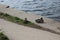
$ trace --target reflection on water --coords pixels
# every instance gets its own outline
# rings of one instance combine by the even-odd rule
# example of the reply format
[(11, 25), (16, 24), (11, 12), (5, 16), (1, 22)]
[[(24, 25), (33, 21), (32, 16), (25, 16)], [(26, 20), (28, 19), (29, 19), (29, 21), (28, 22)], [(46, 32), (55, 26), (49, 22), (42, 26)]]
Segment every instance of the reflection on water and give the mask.
[(45, 16), (56, 20), (60, 21), (60, 0), (22, 0), (24, 1), (20, 0), (0, 0), (0, 4), (3, 4), (11, 6), (12, 8), (16, 8), (16, 9), (25, 11), (26, 12), (34, 12), (35, 14)]

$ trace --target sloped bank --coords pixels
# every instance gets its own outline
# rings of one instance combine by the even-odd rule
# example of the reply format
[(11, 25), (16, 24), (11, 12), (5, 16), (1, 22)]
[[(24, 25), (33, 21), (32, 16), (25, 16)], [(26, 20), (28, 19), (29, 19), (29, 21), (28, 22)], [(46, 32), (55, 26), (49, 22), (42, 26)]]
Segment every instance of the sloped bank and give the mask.
[(0, 18), (4, 19), (5, 20), (13, 22), (19, 24), (19, 25), (23, 25), (29, 27), (38, 29), (46, 31), (53, 33), (58, 34), (60, 35), (60, 33), (50, 29), (42, 27), (29, 21), (26, 25), (24, 22), (24, 20), (17, 17), (12, 16), (6, 13), (4, 13), (0, 12)]

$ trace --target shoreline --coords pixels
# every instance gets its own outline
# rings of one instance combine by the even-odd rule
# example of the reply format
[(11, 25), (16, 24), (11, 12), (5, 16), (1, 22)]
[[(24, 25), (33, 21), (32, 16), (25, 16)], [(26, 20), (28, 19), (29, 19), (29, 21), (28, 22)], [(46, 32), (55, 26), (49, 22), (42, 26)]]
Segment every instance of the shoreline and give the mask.
[[(31, 13), (28, 13), (14, 9), (10, 8), (6, 8), (6, 6), (5, 5), (1, 5), (0, 8), (1, 9), (0, 12), (8, 13), (10, 15), (18, 17), (24, 20), (24, 18), (26, 18), (30, 21), (34, 23), (43, 27), (48, 28), (54, 30), (58, 32), (60, 32), (60, 30), (57, 29), (58, 26), (60, 29), (59, 25), (60, 27), (60, 22), (56, 21), (52, 19), (47, 18), (42, 16)], [(35, 20), (40, 18), (43, 17), (43, 18), (45, 22), (46, 23), (40, 24), (36, 23)], [(22, 16), (21, 17), (21, 15), (22, 15)]]
[[(0, 27), (3, 29), (3, 31), (5, 31), (6, 34), (7, 35), (9, 36), (9, 38), (11, 38), (11, 40), (21, 40), (21, 39), (24, 40), (23, 38), (26, 38), (27, 39), (28, 38), (28, 40), (31, 40), (31, 39), (33, 40), (33, 38), (30, 37), (35, 37), (38, 38), (36, 40), (38, 39), (38, 40), (41, 40), (42, 39), (42, 40), (45, 40), (45, 37), (48, 40), (48, 38), (51, 39), (52, 38), (52, 40), (60, 40), (60, 35), (59, 36), (57, 34), (54, 34), (46, 31), (38, 30), (39, 29), (29, 28), (22, 25), (18, 25), (14, 23), (12, 23), (4, 20), (6, 20), (0, 19)], [(36, 24), (36, 25), (39, 25), (45, 28), (47, 28), (53, 30), (60, 33), (60, 30), (58, 28), (60, 28), (59, 26), (60, 26), (60, 22), (55, 21), (53, 19), (50, 19), (39, 15), (33, 14), (32, 13), (31, 14), (30, 13), (26, 13), (27, 12), (20, 11), (12, 8), (6, 8), (6, 6), (3, 5), (0, 5), (0, 12), (8, 13), (9, 15), (15, 16), (20, 18), (24, 20), (24, 18), (27, 18), (30, 21)], [(35, 20), (40, 18), (43, 17), (45, 23), (41, 23), (39, 24), (35, 22)], [(40, 37), (42, 38), (40, 39)], [(55, 37), (57, 38), (55, 39)], [(35, 36), (36, 33), (36, 36)], [(41, 37), (42, 34), (42, 37)], [(22, 38), (19, 38), (22, 37)], [(21, 32), (23, 32), (21, 33)], [(31, 33), (29, 34), (29, 33)], [(22, 35), (24, 35), (22, 36)], [(20, 35), (21, 35), (21, 36)], [(39, 35), (39, 36), (38, 35)], [(52, 36), (53, 35), (53, 36)], [(26, 37), (27, 36), (27, 37)], [(38, 37), (37, 37), (38, 36)], [(47, 37), (46, 37), (47, 36)], [(57, 36), (57, 37), (56, 36)], [(43, 38), (44, 37), (44, 38)], [(51, 38), (50, 37), (51, 37)], [(53, 37), (53, 38), (52, 37)], [(15, 39), (14, 39), (15, 38)], [(35, 38), (34, 38), (35, 39)], [(57, 39), (58, 38), (58, 39)]]

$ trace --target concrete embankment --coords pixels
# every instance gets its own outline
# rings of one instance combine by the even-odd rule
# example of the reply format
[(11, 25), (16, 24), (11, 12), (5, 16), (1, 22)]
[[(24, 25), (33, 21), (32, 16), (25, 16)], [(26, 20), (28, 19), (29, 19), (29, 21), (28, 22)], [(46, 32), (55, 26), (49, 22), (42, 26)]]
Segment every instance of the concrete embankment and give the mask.
[(0, 27), (4, 33), (6, 35), (7, 35), (10, 40), (60, 40), (60, 35), (59, 35), (52, 33), (51, 33), (47, 31), (39, 30), (34, 28), (30, 28), (25, 26), (16, 24), (8, 21), (6, 21), (2, 19), (0, 19)]
[(34, 13), (26, 13), (22, 11), (17, 10), (12, 8), (5, 8), (8, 6), (2, 5), (0, 7), (0, 12), (2, 12), (10, 14), (10, 15), (18, 17), (22, 19), (26, 18), (30, 21), (31, 21), (36, 24), (41, 26), (47, 28), (54, 30), (58, 32), (60, 32), (60, 28), (59, 30), (60, 26), (60, 22), (55, 21), (55, 20), (44, 17), (43, 18), (45, 22), (46, 23), (40, 24), (42, 23), (39, 24), (35, 22), (35, 20), (41, 18), (43, 16), (32, 14)]
[[(32, 28), (27, 27), (22, 25), (18, 25), (14, 23), (9, 22), (2, 19), (0, 19), (0, 28), (4, 31), (7, 36), (8, 34), (8, 37), (12, 40), (60, 40), (60, 35), (55, 34), (45, 31)], [(43, 18), (45, 23), (40, 24), (42, 23), (39, 24), (35, 22), (35, 20), (41, 18), (43, 16), (32, 14), (34, 13), (26, 13), (22, 11), (17, 10), (12, 8), (6, 8), (6, 6), (4, 5), (0, 5), (0, 12), (6, 13), (11, 15), (14, 16), (18, 17), (22, 19), (26, 18), (30, 21), (45, 28), (47, 28), (53, 30), (57, 32), (60, 32), (60, 28), (59, 30), (60, 26), (60, 22), (55, 21), (55, 20), (44, 17)]]

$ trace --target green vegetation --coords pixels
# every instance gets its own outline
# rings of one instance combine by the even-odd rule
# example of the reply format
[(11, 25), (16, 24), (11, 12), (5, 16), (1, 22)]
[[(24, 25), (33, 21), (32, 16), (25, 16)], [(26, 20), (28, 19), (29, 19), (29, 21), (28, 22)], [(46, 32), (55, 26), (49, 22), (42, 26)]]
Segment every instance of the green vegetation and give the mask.
[[(27, 20), (20, 19), (20, 18), (9, 15), (10, 14), (0, 12), (0, 18), (4, 19), (5, 20), (10, 21), (16, 23), (20, 25), (24, 25), (25, 26), (34, 28), (39, 29), (46, 31), (48, 31), (52, 33), (59, 34), (60, 36), (60, 33), (50, 29), (42, 27), (31, 22)], [(24, 22), (25, 22), (25, 23), (24, 24)], [(27, 23), (26, 24), (26, 22), (27, 22)]]
[(20, 19), (20, 18), (9, 15), (6, 13), (0, 13), (0, 18), (2, 18), (9, 21), (20, 24), (24, 25), (32, 25), (33, 23), (29, 21), (28, 22), (27, 24), (24, 23), (24, 20)]
[(0, 40), (9, 40), (7, 36), (2, 33), (4, 32), (0, 32)]

